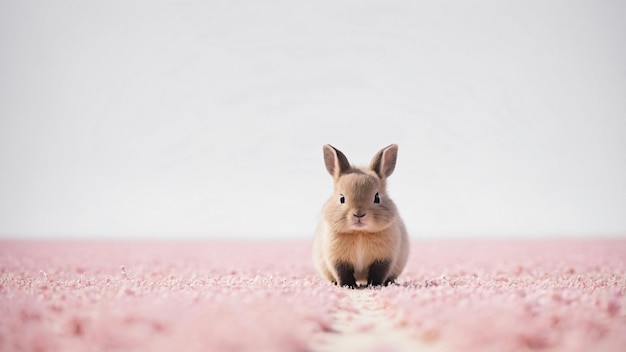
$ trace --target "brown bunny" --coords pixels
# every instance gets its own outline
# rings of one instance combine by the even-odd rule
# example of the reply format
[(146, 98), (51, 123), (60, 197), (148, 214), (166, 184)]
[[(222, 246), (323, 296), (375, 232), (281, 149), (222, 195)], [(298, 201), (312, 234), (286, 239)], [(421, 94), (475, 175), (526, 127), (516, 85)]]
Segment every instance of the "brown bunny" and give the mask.
[(393, 201), (386, 194), (386, 179), (393, 173), (397, 158), (398, 146), (393, 144), (377, 152), (368, 167), (353, 167), (343, 153), (330, 145), (322, 146), (326, 168), (334, 180), (334, 192), (323, 208), (323, 215), (316, 232), (313, 248), (313, 258), (317, 269), (323, 277), (338, 285), (356, 288), (357, 282), (373, 286), (392, 283), (400, 275), (408, 259), (409, 245), (406, 229)]

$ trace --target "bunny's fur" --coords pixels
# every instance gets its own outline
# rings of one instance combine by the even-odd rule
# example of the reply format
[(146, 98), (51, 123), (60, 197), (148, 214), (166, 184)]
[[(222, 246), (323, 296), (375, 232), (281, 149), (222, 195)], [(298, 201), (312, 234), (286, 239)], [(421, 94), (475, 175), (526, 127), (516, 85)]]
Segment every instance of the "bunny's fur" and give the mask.
[(368, 167), (353, 167), (343, 153), (330, 145), (324, 145), (323, 150), (326, 167), (334, 181), (334, 192), (323, 208), (323, 217), (318, 226), (313, 244), (313, 258), (317, 269), (323, 277), (341, 286), (355, 288), (357, 283), (372, 285), (387, 284), (394, 281), (401, 273), (408, 259), (409, 247), (407, 232), (394, 203), (386, 194), (386, 180), (393, 172), (396, 162), (398, 145), (391, 145), (379, 151), (374, 157)]

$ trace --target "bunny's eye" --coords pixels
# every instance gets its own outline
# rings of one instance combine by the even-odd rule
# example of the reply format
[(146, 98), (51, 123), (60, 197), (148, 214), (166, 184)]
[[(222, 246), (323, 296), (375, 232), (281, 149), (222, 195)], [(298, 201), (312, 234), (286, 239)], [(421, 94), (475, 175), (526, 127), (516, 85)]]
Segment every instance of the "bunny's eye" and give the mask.
[(379, 193), (376, 193), (374, 197), (374, 203), (380, 203), (380, 198)]
[(340, 196), (340, 200), (339, 198), (341, 204), (344, 204), (345, 202), (345, 197), (342, 193)]

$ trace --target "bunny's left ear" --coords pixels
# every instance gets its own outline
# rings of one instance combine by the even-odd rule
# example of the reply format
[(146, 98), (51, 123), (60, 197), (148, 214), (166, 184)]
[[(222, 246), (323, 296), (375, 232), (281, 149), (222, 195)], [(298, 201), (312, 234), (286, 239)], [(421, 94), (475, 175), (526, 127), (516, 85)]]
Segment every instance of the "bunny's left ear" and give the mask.
[(384, 179), (392, 174), (395, 168), (397, 158), (398, 148), (398, 144), (392, 144), (380, 150), (373, 158), (370, 164), (370, 168), (382, 179)]
[(323, 151), (326, 168), (330, 175), (336, 180), (342, 175), (349, 172), (351, 168), (350, 164), (346, 156), (339, 150), (335, 148), (329, 144), (323, 146)]

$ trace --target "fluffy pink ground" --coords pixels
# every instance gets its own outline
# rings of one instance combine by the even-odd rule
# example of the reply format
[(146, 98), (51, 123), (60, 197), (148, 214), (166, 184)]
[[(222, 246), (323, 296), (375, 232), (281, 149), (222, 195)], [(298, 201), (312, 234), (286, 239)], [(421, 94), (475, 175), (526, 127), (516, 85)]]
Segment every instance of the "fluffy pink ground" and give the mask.
[[(332, 286), (318, 278), (311, 264), (310, 241), (234, 242), (123, 242), (1, 241), (0, 249), (0, 351), (128, 350), (133, 351), (305, 351), (322, 333), (332, 331), (334, 311), (355, 309), (345, 289)], [(626, 239), (612, 240), (546, 241), (413, 241), (410, 261), (398, 285), (369, 291), (398, 328), (403, 328), (417, 340), (442, 350), (462, 351), (626, 351)]]

